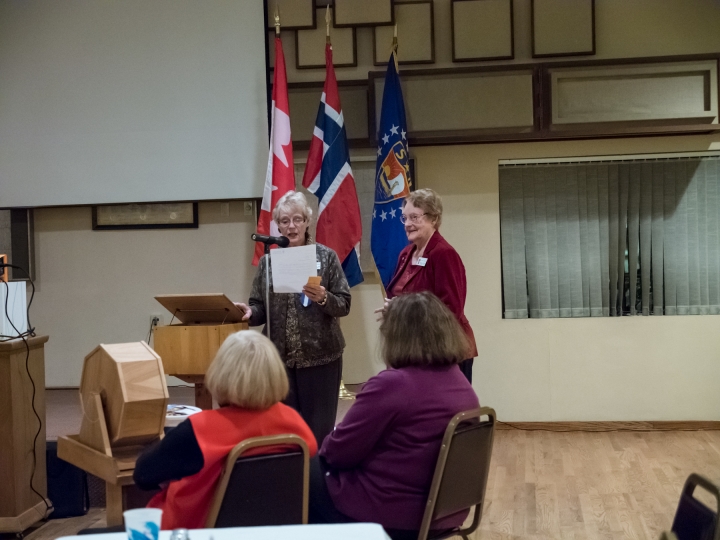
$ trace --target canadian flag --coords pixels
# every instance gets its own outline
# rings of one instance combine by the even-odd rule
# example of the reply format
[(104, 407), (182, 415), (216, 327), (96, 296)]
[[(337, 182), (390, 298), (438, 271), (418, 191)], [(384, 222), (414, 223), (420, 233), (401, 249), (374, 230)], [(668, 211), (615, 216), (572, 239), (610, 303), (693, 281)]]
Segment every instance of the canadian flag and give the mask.
[[(257, 230), (258, 234), (275, 236), (279, 236), (279, 231), (276, 224), (272, 219), (272, 211), (280, 198), (289, 191), (295, 190), (295, 181), (288, 98), (286, 70), (281, 39), (276, 34), (275, 41), (275, 63), (272, 96), (272, 100), (270, 146), (266, 179)], [(264, 252), (264, 244), (257, 242), (252, 265), (257, 265)]]

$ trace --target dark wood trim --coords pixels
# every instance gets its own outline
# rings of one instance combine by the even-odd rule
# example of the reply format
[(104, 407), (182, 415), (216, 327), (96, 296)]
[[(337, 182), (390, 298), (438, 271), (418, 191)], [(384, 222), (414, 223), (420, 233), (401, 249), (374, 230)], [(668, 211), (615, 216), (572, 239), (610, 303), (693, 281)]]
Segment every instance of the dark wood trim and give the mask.
[[(613, 59), (594, 59), (516, 64), (473, 66), (404, 70), (401, 78), (432, 75), (438, 76), (459, 74), (528, 71), (533, 71), (533, 125), (511, 128), (423, 132), (412, 132), (407, 136), (412, 146), (483, 143), (595, 139), (627, 137), (703, 134), (720, 133), (720, 124), (709, 124), (706, 119), (687, 119), (593, 123), (584, 124), (552, 125), (552, 107), (551, 70), (557, 68), (577, 68), (597, 66), (614, 66), (671, 63), (713, 60), (718, 64), (718, 85), (720, 89), (720, 53), (653, 57), (644, 57)], [(375, 95), (375, 79), (385, 76), (386, 71), (369, 71), (368, 76), (368, 139), (372, 147), (376, 144), (377, 120), (375, 116), (376, 100), (382, 97)], [(717, 102), (720, 109), (720, 94)]]
[[(347, 138), (348, 148), (353, 149), (360, 149), (371, 148), (373, 147), (367, 138), (352, 138), (354, 139)], [(299, 140), (297, 141), (293, 141), (293, 148), (297, 150), (309, 150), (311, 144), (311, 140)]]
[(720, 430), (720, 421), (603, 421), (539, 422), (504, 422), (498, 421), (495, 429), (504, 430), (531, 430), (561, 432), (571, 431), (586, 432), (627, 431), (643, 432), (652, 431), (684, 431), (707, 430)]
[[(488, 65), (466, 66), (460, 66), (444, 68), (430, 68), (405, 70), (400, 74), (403, 78), (415, 76), (436, 75), (450, 75), (474, 73), (508, 72), (515, 71), (534, 71), (545, 64), (539, 63), (526, 63), (524, 64), (506, 64)], [(373, 78), (384, 77), (386, 71), (368, 71), (368, 79)]]
[[(326, 67), (325, 63), (308, 65), (300, 65), (300, 59), (299, 34), (301, 30), (299, 30), (294, 32), (295, 36), (295, 65), (297, 70), (308, 69), (318, 69)], [(352, 28), (352, 41), (353, 59), (352, 63), (337, 64), (333, 62), (333, 66), (336, 68), (351, 67), (357, 67), (357, 37), (355, 28)], [(323, 8), (317, 8), (317, 12)]]
[(600, 66), (617, 66), (639, 64), (674, 63), (708, 60), (713, 60), (720, 61), (720, 52), (716, 53), (709, 53), (685, 55), (672, 55), (649, 57), (639, 57), (608, 59), (589, 59), (565, 61), (544, 62), (534, 65), (540, 65), (548, 69), (559, 68), (587, 67)]
[[(324, 80), (320, 81), (309, 81), (288, 83), (288, 90), (293, 89), (324, 88)], [(367, 79), (349, 79), (347, 80), (337, 80), (338, 87), (367, 87)]]
[(333, 23), (333, 27), (337, 28), (358, 27), (368, 27), (381, 26), (394, 25), (395, 23), (394, 8), (395, 0), (388, 0), (390, 3), (391, 21), (383, 21), (366, 23), (358, 24), (338, 24), (336, 18), (336, 12), (335, 5), (337, 0), (332, 0)]
[(561, 132), (563, 131), (534, 131), (530, 128), (496, 128), (446, 132), (442, 131), (434, 132), (416, 132), (408, 135), (408, 140), (411, 147), (422, 146), (438, 146), (452, 144), (474, 144), (514, 142), (527, 142), (573, 140), (623, 138), (681, 135), (691, 135), (720, 133), (720, 124), (705, 124), (700, 126), (676, 126), (670, 129), (666, 127), (659, 127), (654, 129), (642, 128), (613, 131), (611, 129)]
[[(280, 13), (281, 31), (288, 30), (317, 29), (317, 20), (316, 9), (313, 9), (312, 17), (313, 21), (311, 26), (289, 26), (282, 24), (282, 12)], [(275, 32), (274, 23), (270, 25), (269, 21), (267, 27), (268, 31)], [(315, 4), (314, 0), (304, 0), (314, 8)], [(268, 19), (268, 15), (272, 16), (275, 14), (269, 12), (266, 16), (266, 22)], [(299, 2), (303, 0), (293, 0), (293, 2)], [(270, 9), (269, 4), (268, 5), (268, 10)]]
[(538, 54), (535, 50), (535, 0), (531, 0), (531, 36), (532, 58), (554, 58), (580, 56), (590, 56), (596, 54), (596, 32), (595, 28), (596, 24), (596, 17), (595, 0), (590, 0), (591, 4), (591, 15), (592, 49), (589, 51), (582, 51), (562, 53), (550, 53)]
[(487, 61), (506, 60), (510, 60), (514, 59), (515, 48), (514, 45), (514, 15), (513, 0), (508, 0), (510, 11), (510, 38), (511, 52), (509, 56), (482, 57), (462, 58), (456, 58), (455, 41), (455, 3), (469, 1), (479, 1), (477, 0), (451, 0), (451, 34), (452, 56), (452, 61), (456, 63), (465, 62)]
[[(431, 64), (435, 64), (435, 35), (434, 12), (434, 0), (413, 0), (411, 1), (395, 3), (393, 9), (403, 5), (422, 4), (428, 4), (430, 7), (430, 29), (431, 51), (431, 58), (428, 60), (419, 60), (407, 61), (399, 60), (403, 56), (398, 53), (398, 65), (410, 65)], [(386, 65), (387, 60), (382, 60), (378, 61), (377, 54), (377, 46), (376, 25), (373, 28), (373, 65), (378, 66)]]

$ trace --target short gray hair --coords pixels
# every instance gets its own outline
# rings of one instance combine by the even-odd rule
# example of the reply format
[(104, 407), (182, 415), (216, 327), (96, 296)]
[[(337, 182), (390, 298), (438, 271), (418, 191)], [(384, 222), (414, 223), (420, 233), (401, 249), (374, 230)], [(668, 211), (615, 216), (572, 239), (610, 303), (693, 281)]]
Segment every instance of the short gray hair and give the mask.
[(402, 207), (404, 208), (408, 202), (412, 203), (415, 207), (419, 208), (433, 220), (435, 221), (434, 225), (436, 230), (440, 227), (442, 219), (443, 208), (441, 196), (433, 190), (428, 188), (423, 188), (412, 192), (403, 200)]
[(309, 223), (313, 212), (305, 196), (302, 192), (294, 191), (290, 191), (281, 197), (273, 210), (272, 217), (275, 222), (278, 223), (281, 211), (286, 210), (298, 210)]
[(210, 393), (221, 406), (234, 405), (243, 408), (259, 410), (267, 409), (287, 396), (289, 388), (285, 367), (274, 344), (265, 336), (254, 330), (245, 330), (229, 335), (219, 349), (206, 374), (205, 382)]

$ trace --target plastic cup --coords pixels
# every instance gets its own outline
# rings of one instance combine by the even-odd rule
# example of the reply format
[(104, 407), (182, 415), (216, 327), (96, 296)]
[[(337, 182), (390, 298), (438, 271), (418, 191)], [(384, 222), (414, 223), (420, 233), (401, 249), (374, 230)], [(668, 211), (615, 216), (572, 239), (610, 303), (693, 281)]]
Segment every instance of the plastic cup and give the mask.
[(140, 508), (123, 512), (125, 526), (129, 540), (158, 540), (161, 524), (162, 510), (153, 508)]

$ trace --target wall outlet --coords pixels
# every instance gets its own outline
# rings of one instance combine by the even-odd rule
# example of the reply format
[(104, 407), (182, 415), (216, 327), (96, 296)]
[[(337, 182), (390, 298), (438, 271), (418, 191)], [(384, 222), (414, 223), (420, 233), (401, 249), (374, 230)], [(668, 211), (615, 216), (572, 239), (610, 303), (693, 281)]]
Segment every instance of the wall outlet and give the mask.
[(158, 313), (151, 313), (150, 316), (150, 324), (153, 329), (158, 326), (163, 326), (164, 324), (164, 319), (162, 314)]
[(228, 202), (221, 202), (220, 205), (220, 216), (223, 217), (228, 217), (230, 212), (230, 203)]
[(252, 216), (254, 213), (254, 203), (251, 201), (245, 201), (244, 204), (244, 215), (247, 216)]

